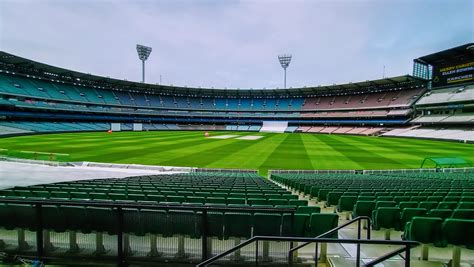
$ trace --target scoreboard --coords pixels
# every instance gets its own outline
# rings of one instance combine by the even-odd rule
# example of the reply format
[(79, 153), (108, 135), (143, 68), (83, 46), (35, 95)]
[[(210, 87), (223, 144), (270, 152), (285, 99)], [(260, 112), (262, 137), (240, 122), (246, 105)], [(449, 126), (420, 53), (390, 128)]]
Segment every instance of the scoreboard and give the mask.
[(456, 61), (454, 62), (450, 62), (437, 66), (433, 66), (432, 87), (436, 87), (452, 85), (463, 84), (467, 82), (474, 82), (474, 59), (470, 59), (463, 62)]

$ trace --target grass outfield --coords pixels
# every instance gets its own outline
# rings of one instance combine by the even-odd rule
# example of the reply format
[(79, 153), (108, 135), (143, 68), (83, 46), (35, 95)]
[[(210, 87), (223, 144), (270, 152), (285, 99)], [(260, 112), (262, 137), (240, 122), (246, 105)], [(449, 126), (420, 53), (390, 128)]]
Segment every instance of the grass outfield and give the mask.
[(0, 148), (18, 150), (63, 153), (70, 154), (71, 161), (86, 161), (177, 166), (187, 166), (213, 168), (234, 168), (259, 169), (260, 173), (265, 173), (270, 169), (373, 169), (418, 168), (425, 157), (438, 156), (459, 156), (474, 163), (474, 145), (459, 143), (413, 139), (317, 134), (282, 134), (239, 132), (210, 132), (211, 136), (225, 135), (252, 136), (258, 135), (264, 137), (257, 140), (221, 139), (205, 138), (202, 131), (165, 131), (161, 132), (116, 132), (109, 134), (104, 132), (53, 134), (0, 138)]

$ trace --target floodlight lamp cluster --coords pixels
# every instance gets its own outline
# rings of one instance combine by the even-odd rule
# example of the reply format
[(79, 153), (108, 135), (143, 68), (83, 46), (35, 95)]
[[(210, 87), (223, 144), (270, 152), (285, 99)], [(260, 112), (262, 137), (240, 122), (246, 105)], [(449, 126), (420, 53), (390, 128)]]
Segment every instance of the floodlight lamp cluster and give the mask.
[(286, 69), (289, 65), (291, 61), (292, 57), (292, 55), (290, 54), (286, 54), (282, 55), (279, 55), (278, 58), (280, 63), (282, 67), (282, 68)]
[(153, 48), (137, 44), (136, 47), (138, 53), (139, 59), (143, 61), (147, 60)]

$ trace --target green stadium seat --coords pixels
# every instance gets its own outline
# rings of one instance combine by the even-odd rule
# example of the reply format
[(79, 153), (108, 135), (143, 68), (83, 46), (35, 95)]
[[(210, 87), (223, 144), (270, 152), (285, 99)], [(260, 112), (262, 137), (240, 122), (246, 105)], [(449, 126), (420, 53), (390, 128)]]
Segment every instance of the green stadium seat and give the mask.
[(401, 227), (403, 228), (406, 224), (406, 223), (411, 221), (412, 218), (417, 216), (420, 217), (425, 216), (427, 212), (427, 210), (423, 208), (406, 208), (402, 210), (401, 211), (401, 215), (400, 219)]
[(370, 217), (372, 214), (373, 209), (374, 211), (375, 205), (375, 201), (362, 201), (358, 200), (354, 206), (353, 212), (352, 213), (354, 218), (361, 216), (366, 216)]
[(293, 227), (291, 227), (291, 214), (283, 214), (282, 225), (282, 235), (285, 236), (306, 237), (310, 237), (310, 236), (307, 230), (308, 230), (309, 223), (310, 219), (310, 215), (308, 214), (294, 214), (293, 223)]
[(474, 209), (474, 202), (460, 202), (457, 207), (457, 209)]
[(318, 206), (298, 206), (295, 212), (297, 214), (306, 214), (311, 215), (313, 213), (319, 213), (321, 212), (321, 208)]
[[(168, 222), (171, 226), (173, 236), (174, 235), (182, 235), (189, 236), (192, 238), (199, 238), (201, 235), (201, 230), (198, 226), (198, 218), (196, 214), (192, 211), (176, 210), (168, 210)], [(199, 216), (199, 222), (201, 219)]]
[(191, 196), (186, 198), (186, 202), (191, 203), (201, 204), (205, 203), (206, 199), (204, 197), (200, 196)]
[(116, 200), (127, 200), (127, 195), (124, 193), (109, 193), (108, 196), (109, 199)]
[(224, 238), (227, 239), (230, 237), (251, 238), (252, 219), (250, 213), (227, 212), (224, 215)]
[(394, 201), (377, 201), (375, 202), (375, 206), (374, 210), (375, 209), (383, 207), (394, 207), (398, 204)]
[(307, 206), (308, 204), (307, 200), (306, 200), (290, 199), (288, 204), (290, 205), (299, 206)]
[(398, 207), (402, 210), (406, 208), (417, 208), (419, 203), (411, 201), (406, 201), (408, 202), (403, 201), (398, 203)]
[(8, 230), (12, 230), (16, 228), (16, 222), (13, 211), (9, 206), (8, 204), (0, 203), (0, 218), (2, 218), (0, 221), (0, 227), (1, 227)]
[(419, 202), (417, 203), (422, 202), (426, 202), (427, 197), (425, 196), (412, 196), (410, 199), (410, 201)]
[(445, 244), (449, 244), (457, 246), (465, 246), (470, 249), (474, 249), (474, 220), (458, 219), (449, 218), (444, 221), (442, 226), (443, 240)]
[(442, 246), (442, 225), (443, 221), (441, 218), (423, 217), (413, 217), (411, 221), (405, 225), (403, 237), (407, 240), (415, 241), (426, 244), (433, 244), (436, 246)]
[(397, 207), (380, 207), (378, 208), (373, 210), (372, 214), (373, 228), (374, 230), (385, 229), (390, 229), (399, 230), (400, 228), (400, 209)]
[(157, 195), (149, 194), (148, 196), (147, 194), (147, 199), (150, 201), (162, 202), (166, 200), (166, 197), (163, 195)]
[(443, 197), (441, 196), (428, 196), (427, 199), (428, 202), (439, 202), (443, 201)]
[(455, 209), (452, 214), (451, 217), (451, 218), (456, 219), (461, 219), (474, 220), (474, 209)]
[(381, 201), (385, 201), (383, 202), (387, 201), (391, 202), (395, 200), (394, 199), (392, 196), (378, 196), (380, 197), (376, 197), (376, 201), (378, 202)]
[(127, 197), (128, 200), (139, 201), (146, 201), (149, 199), (145, 196), (147, 195), (141, 194), (128, 194)]
[(170, 237), (172, 234), (171, 224), (168, 221), (167, 216), (167, 212), (163, 210), (159, 210), (142, 209), (140, 212), (140, 216), (141, 224), (145, 233), (161, 235), (164, 237)]
[(439, 202), (438, 207), (437, 205), (437, 209), (454, 209), (458, 206), (458, 202)]
[(248, 204), (253, 205), (266, 205), (268, 204), (268, 200), (267, 199), (259, 198), (248, 198), (247, 201)]
[(224, 216), (223, 212), (208, 211), (207, 215), (208, 229), (209, 233), (208, 231), (209, 236), (214, 237), (216, 237), (221, 240), (224, 238)]
[(206, 199), (206, 203), (219, 204), (226, 204), (227, 202), (225, 198), (217, 197), (207, 197)]
[[(90, 199), (97, 200), (108, 200), (109, 198), (109, 196), (105, 193), (90, 193), (89, 195)], [(73, 197), (75, 198), (74, 194)]]
[(327, 194), (327, 201), (326, 205), (329, 206), (333, 206), (338, 204), (340, 197), (345, 193), (341, 191), (332, 191)]
[(87, 220), (86, 208), (85, 207), (75, 206), (60, 206), (59, 209), (59, 213), (66, 218), (67, 222), (68, 230), (85, 233), (91, 233), (92, 231), (91, 226)]
[(68, 199), (70, 198), (70, 196), (68, 192), (58, 191), (52, 191), (51, 193), (51, 197), (59, 198), (63, 198)]
[[(310, 216), (308, 235), (314, 237), (318, 236), (335, 228), (338, 226), (338, 221), (339, 217), (337, 214), (331, 213), (312, 213)], [(334, 233), (324, 237), (328, 238), (337, 238), (337, 232)]]
[(254, 220), (253, 225), (253, 235), (256, 236), (280, 236), (281, 219), (281, 215), (277, 214), (261, 213), (255, 213), (253, 217)]
[(87, 221), (92, 232), (105, 232), (112, 235), (116, 234), (118, 230), (117, 227), (117, 215), (115, 211), (111, 208), (87, 207), (86, 210), (86, 215)]
[(438, 202), (431, 202), (427, 201), (423, 201), (419, 203), (418, 208), (423, 208), (428, 210), (433, 209), (434, 209), (438, 206)]
[(244, 198), (227, 198), (226, 203), (229, 204), (246, 204), (246, 199)]
[(451, 217), (453, 211), (450, 209), (432, 209), (428, 211), (426, 215), (428, 217), (435, 217), (442, 218), (443, 220), (447, 218)]
[(450, 218), (445, 220), (442, 226), (443, 241), (445, 245), (446, 244), (454, 245), (452, 259), (450, 263), (451, 267), (461, 267), (461, 247), (465, 247), (469, 249), (474, 249), (474, 220), (454, 219)]
[[(186, 202), (186, 198), (184, 196), (170, 195), (166, 195), (166, 201), (168, 202), (172, 202), (181, 203)], [(162, 192), (163, 194), (163, 191)]]
[(288, 204), (288, 200), (284, 199), (270, 199), (269, 198), (268, 203), (275, 206), (278, 205), (286, 205)]
[(359, 196), (357, 200), (358, 201), (375, 201), (376, 199), (376, 197), (374, 196)]
[(47, 230), (58, 232), (64, 232), (69, 229), (68, 228), (68, 223), (67, 218), (59, 211), (61, 211), (59, 207), (54, 205), (43, 205), (42, 207), (43, 223), (43, 228)]
[(337, 211), (341, 212), (344, 211), (352, 211), (357, 200), (357, 196), (349, 196), (343, 195), (339, 200), (337, 208)]

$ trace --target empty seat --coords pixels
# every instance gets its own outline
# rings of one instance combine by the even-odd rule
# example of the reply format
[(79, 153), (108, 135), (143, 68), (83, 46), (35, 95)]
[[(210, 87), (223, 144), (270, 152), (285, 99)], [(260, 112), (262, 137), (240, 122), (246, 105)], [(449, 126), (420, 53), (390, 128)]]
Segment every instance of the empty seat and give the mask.
[(282, 215), (277, 214), (255, 213), (253, 217), (254, 221), (253, 226), (253, 235), (256, 236), (280, 236), (281, 216)]
[(283, 214), (282, 223), (282, 234), (283, 236), (287, 236), (304, 237), (304, 236), (309, 237), (308, 232), (308, 227), (310, 219), (310, 215), (308, 214), (294, 214), (293, 223), (293, 227), (291, 227), (292, 225), (292, 221), (291, 214)]
[(426, 215), (428, 217), (435, 217), (442, 218), (443, 220), (447, 218), (451, 217), (453, 211), (450, 209), (433, 209), (429, 211), (428, 211)]
[(394, 201), (376, 201), (375, 205), (375, 209), (383, 207), (395, 207), (397, 203)]
[(309, 203), (305, 200), (291, 199), (289, 201), (289, 205), (300, 206), (307, 206), (308, 204)]
[(397, 207), (381, 207), (374, 210), (373, 210), (372, 214), (373, 228), (374, 230), (378, 230), (382, 228), (387, 229), (394, 229), (399, 230), (400, 228), (400, 209)]
[(341, 212), (344, 211), (352, 211), (357, 200), (357, 196), (349, 196), (343, 195), (339, 200), (337, 207), (337, 211)]
[(321, 209), (319, 206), (298, 206), (295, 213), (298, 214), (307, 214), (309, 215), (313, 213), (320, 213)]
[(362, 201), (358, 200), (354, 206), (353, 213), (353, 217), (355, 218), (361, 216), (366, 216), (370, 217), (372, 214), (373, 209), (374, 211), (375, 205), (375, 201)]
[(446, 202), (440, 202), (437, 207), (437, 209), (455, 209), (457, 207), (458, 203), (459, 202), (448, 202), (444, 201)]
[(425, 216), (427, 211), (426, 209), (420, 208), (406, 208), (402, 210), (401, 211), (401, 216), (400, 218), (401, 228), (403, 228), (407, 222), (411, 221), (412, 218), (416, 216)]
[(474, 220), (457, 219), (449, 218), (444, 221), (442, 226), (443, 240), (445, 243), (458, 246), (465, 246), (470, 249), (474, 249)]
[(474, 209), (455, 209), (452, 214), (451, 217), (455, 219), (465, 219), (474, 220)]
[(224, 238), (234, 237), (247, 238), (251, 238), (251, 231), (252, 225), (251, 216), (249, 213), (227, 212), (224, 215)]
[(417, 208), (419, 203), (411, 201), (406, 201), (408, 202), (403, 201), (401, 202), (399, 202), (398, 207), (402, 210), (406, 208)]
[(436, 208), (438, 206), (438, 202), (427, 201), (423, 201), (419, 203), (418, 208), (423, 208), (428, 210)]
[(406, 224), (403, 235), (404, 239), (408, 240), (415, 241), (426, 244), (433, 244), (436, 246), (442, 246), (442, 224), (443, 220), (441, 218), (421, 217), (413, 217), (411, 221)]
[[(312, 213), (310, 216), (310, 220), (309, 224), (308, 235), (314, 237), (318, 236), (335, 228), (338, 226), (338, 221), (339, 217), (337, 214), (329, 213)], [(334, 233), (324, 237), (328, 238), (337, 238), (337, 232)]]

